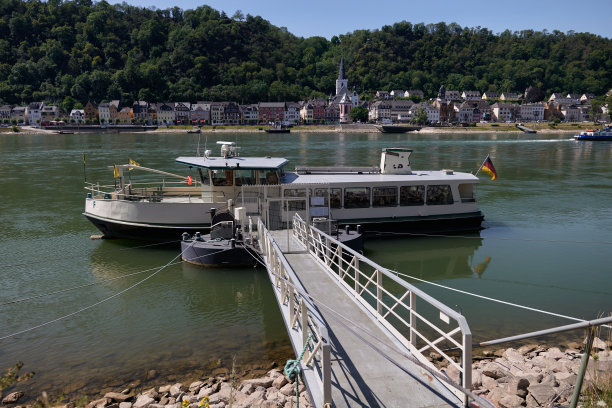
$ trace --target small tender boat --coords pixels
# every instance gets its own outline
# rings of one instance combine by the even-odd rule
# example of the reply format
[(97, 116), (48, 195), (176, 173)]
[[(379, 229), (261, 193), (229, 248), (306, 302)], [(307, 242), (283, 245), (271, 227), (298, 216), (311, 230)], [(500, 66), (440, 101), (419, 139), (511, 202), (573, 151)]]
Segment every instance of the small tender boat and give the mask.
[[(255, 266), (258, 260), (256, 251), (251, 246), (251, 239), (248, 235), (248, 225), (239, 225), (236, 218), (226, 211), (216, 214), (212, 211), (213, 224), (209, 234), (204, 235), (197, 231), (192, 237), (187, 232), (183, 233), (181, 244), (181, 256), (184, 261), (195, 264), (210, 267), (234, 267)], [(246, 214), (243, 208), (237, 208), (237, 213)]]
[(421, 127), (421, 126), (399, 125), (381, 125), (376, 127), (382, 132), (385, 133), (404, 133), (412, 131), (420, 131)]
[(589, 141), (587, 140), (596, 141), (612, 141), (612, 128), (608, 127), (600, 130), (588, 129), (576, 135), (574, 135), (574, 139), (576, 140)]
[(201, 129), (199, 127), (195, 127), (187, 131), (188, 134), (199, 133), (201, 133)]

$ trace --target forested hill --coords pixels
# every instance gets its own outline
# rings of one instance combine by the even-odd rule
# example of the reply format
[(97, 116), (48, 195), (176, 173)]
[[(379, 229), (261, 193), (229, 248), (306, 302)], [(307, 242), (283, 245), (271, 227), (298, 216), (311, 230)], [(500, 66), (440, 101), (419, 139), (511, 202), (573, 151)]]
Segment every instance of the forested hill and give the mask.
[(546, 92), (603, 93), (612, 88), (612, 40), (585, 33), (538, 32), (530, 31), (494, 33), (484, 28), (464, 28), (456, 24), (414, 24), (402, 22), (376, 30), (360, 30), (328, 39), (322, 37), (300, 38), (262, 19), (237, 12), (232, 18), (205, 5), (194, 10), (169, 9), (157, 10), (85, 0), (66, 1), (56, 0), (1, 0), (0, 5), (0, 102), (14, 104), (40, 100), (49, 102), (123, 99), (126, 103), (133, 100), (160, 101), (232, 100), (242, 103), (291, 100), (328, 95), (334, 90), (340, 56), (344, 54), (349, 84), (366, 96), (380, 89), (422, 89), (427, 96), (434, 96), (442, 83), (448, 89), (467, 90), (522, 91), (530, 85), (537, 85)]

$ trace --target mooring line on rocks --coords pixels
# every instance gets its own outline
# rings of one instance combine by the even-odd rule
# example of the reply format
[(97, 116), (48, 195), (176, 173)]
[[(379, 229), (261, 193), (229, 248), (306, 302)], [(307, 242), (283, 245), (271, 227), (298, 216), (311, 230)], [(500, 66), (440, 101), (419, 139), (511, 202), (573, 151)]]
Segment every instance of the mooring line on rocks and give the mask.
[[(391, 272), (397, 275), (416, 280), (420, 282), (425, 283), (448, 290), (475, 297), (494, 302), (527, 310), (567, 319), (580, 322), (586, 322), (587, 320), (577, 318), (557, 313), (518, 304), (473, 293), (439, 284), (419, 278), (394, 270), (388, 269)], [(606, 325), (601, 326), (612, 330), (612, 326)]]
[[(166, 264), (148, 276), (125, 289), (95, 303), (68, 314), (46, 322), (11, 334), (1, 337), (0, 336), (0, 341), (22, 334), (26, 333), (45, 326), (65, 319), (95, 307), (112, 299), (138, 286), (153, 277), (166, 268), (185, 252), (181, 251), (179, 254)], [(193, 241), (186, 249), (190, 248), (196, 241)]]

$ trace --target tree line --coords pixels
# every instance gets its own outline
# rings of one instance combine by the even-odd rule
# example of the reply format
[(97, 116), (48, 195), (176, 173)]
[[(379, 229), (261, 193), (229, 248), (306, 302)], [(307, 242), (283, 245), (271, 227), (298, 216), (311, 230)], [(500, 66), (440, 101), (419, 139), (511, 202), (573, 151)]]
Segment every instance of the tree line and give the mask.
[(232, 100), (243, 104), (264, 101), (285, 101), (327, 96), (334, 91), (340, 57), (344, 55), (349, 86), (354, 88), (366, 99), (371, 99), (377, 90), (406, 89), (424, 90), (426, 97), (433, 97), (442, 83), (447, 89), (507, 92), (522, 92), (529, 86), (540, 87), (547, 95), (553, 92), (604, 94), (612, 87), (612, 40), (588, 33), (525, 30), (495, 34), (485, 28), (462, 27), (455, 23), (415, 24), (403, 21), (374, 30), (358, 30), (327, 39), (322, 37), (298, 37), (258, 16), (244, 15), (239, 10), (231, 17), (208, 6), (185, 11), (177, 7), (162, 10), (87, 0), (3, 0), (0, 4), (0, 103), (22, 104), (32, 101), (62, 103), (64, 108), (92, 101), (119, 99), (128, 104), (135, 100), (158, 101)]

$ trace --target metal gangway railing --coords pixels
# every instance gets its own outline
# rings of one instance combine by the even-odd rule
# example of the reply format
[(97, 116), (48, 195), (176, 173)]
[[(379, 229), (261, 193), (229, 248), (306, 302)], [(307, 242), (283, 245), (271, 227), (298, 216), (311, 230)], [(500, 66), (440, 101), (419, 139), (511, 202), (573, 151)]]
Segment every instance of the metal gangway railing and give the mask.
[(316, 407), (330, 406), (332, 402), (331, 381), (331, 345), (328, 334), (328, 330), (324, 320), (311, 300), (302, 294), (306, 292), (281, 250), (260, 218), (257, 223), (257, 232), (260, 250), (266, 261), (267, 267), (281, 311), (287, 317), (289, 322), (288, 327), (296, 352), (305, 350), (299, 362), (304, 380), (308, 387)]
[[(408, 348), (416, 359), (426, 366), (444, 376), (423, 353), (434, 351), (450, 365), (458, 370), (461, 388), (470, 390), (472, 382), (472, 335), (464, 316), (396, 276), (392, 272), (345, 246), (331, 236), (305, 222), (297, 213), (293, 219), (293, 234), (307, 249), (310, 254), (319, 260), (326, 271), (345, 288), (347, 293), (358, 302), (403, 345)], [(455, 387), (446, 387), (467, 404), (468, 398), (466, 394)], [(460, 350), (460, 357), (458, 362), (449, 354), (448, 349)]]

